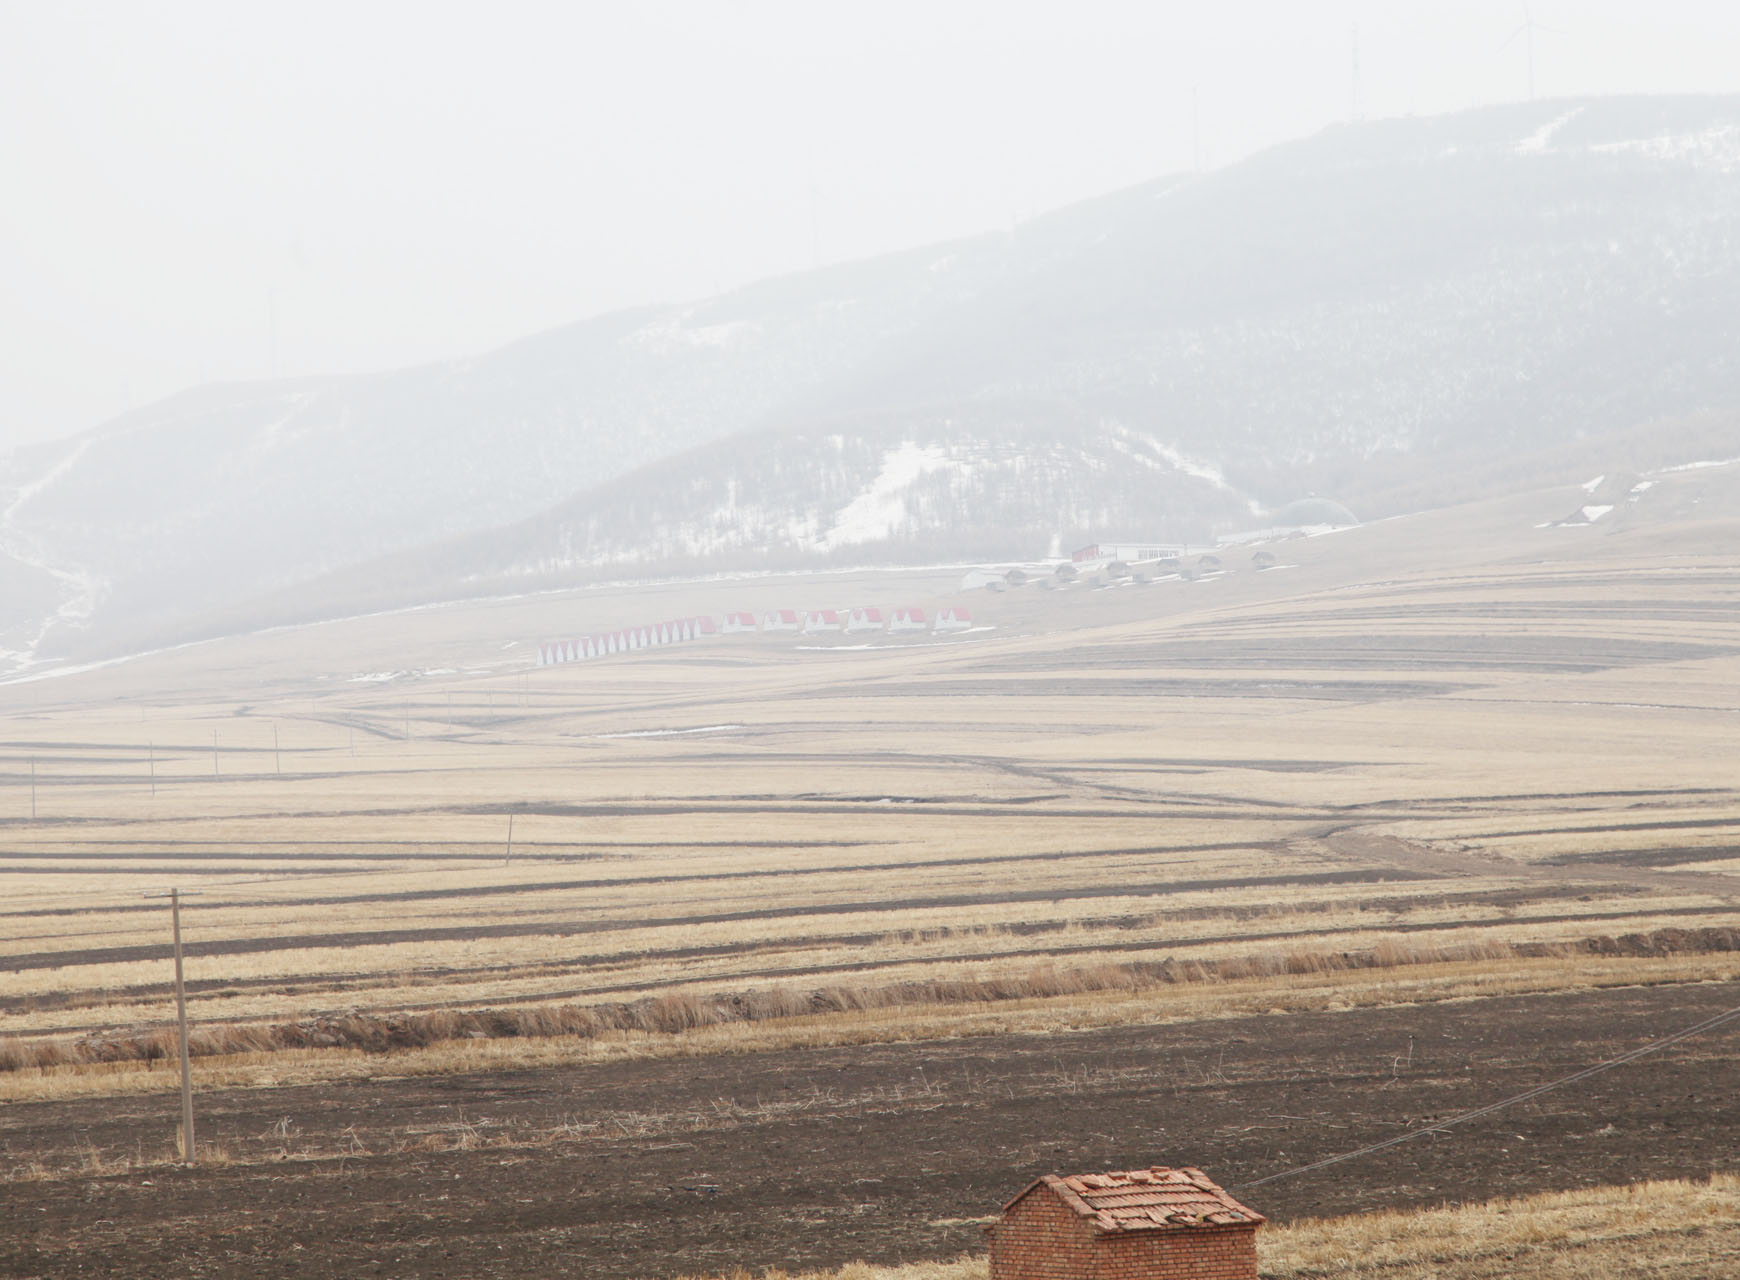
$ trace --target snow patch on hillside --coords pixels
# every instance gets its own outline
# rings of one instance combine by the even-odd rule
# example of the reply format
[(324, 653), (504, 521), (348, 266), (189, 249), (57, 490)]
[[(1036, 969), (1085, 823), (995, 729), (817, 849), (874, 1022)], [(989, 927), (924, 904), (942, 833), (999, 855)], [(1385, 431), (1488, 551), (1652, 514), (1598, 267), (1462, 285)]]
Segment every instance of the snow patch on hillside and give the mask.
[(1740, 462), (1740, 458), (1700, 461), (1661, 468), (1651, 473), (1656, 476), (1706, 469), (1728, 467)]
[[(258, 429), (257, 447), (263, 450), (274, 448), (282, 444), (296, 439), (301, 433), (288, 429), (309, 403), (315, 399), (313, 393), (299, 393), (286, 396), (288, 408), (281, 416)], [(342, 429), (349, 417), (349, 404), (341, 406), (338, 426)]]
[(1169, 443), (1155, 436), (1122, 425), (1112, 424), (1109, 435), (1113, 447), (1123, 454), (1156, 470), (1166, 469), (1179, 472), (1207, 482), (1221, 490), (1232, 491), (1220, 469), (1211, 462), (1190, 457)]
[(1153, 454), (1160, 464), (1156, 469), (1168, 469), (1207, 483), (1217, 490), (1238, 497), (1255, 515), (1261, 508), (1245, 494), (1227, 481), (1220, 467), (1212, 462), (1188, 455), (1173, 445), (1157, 437), (1119, 426), (1112, 440), (1114, 447), (1132, 457), (1139, 456), (1128, 447), (1127, 441), (1138, 441)]
[(0, 528), (9, 528), (13, 526), (20, 511), (36, 497), (53, 486), (76, 467), (98, 438), (93, 435), (88, 435), (40, 475), (18, 487), (11, 500), (0, 514)]
[(911, 486), (927, 474), (959, 465), (951, 462), (945, 450), (939, 447), (924, 447), (908, 440), (886, 453), (879, 473), (867, 488), (838, 511), (828, 532), (814, 542), (817, 549), (823, 550), (885, 539), (907, 524), (910, 517), (905, 495)]
[(34, 622), (36, 631), (17, 649), (4, 649), (3, 656), (16, 670), (33, 664), (44, 639), (55, 628), (63, 625), (84, 626), (110, 590), (109, 580), (82, 565), (58, 563), (21, 529), (19, 517), (24, 507), (75, 469), (96, 438), (85, 438), (44, 473), (16, 488), (0, 514), (0, 552), (20, 564), (51, 576), (60, 587), (60, 598), (54, 612)]
[(1593, 145), (1589, 150), (1602, 153), (1641, 156), (1658, 162), (1684, 164), (1720, 172), (1740, 172), (1740, 126), (1729, 125), (1693, 132)]
[(1515, 148), (1516, 154), (1538, 154), (1546, 151), (1554, 135), (1584, 109), (1579, 106), (1558, 116), (1520, 141)]
[(738, 345), (760, 333), (760, 325), (749, 321), (733, 321), (708, 325), (690, 326), (687, 322), (693, 313), (692, 307), (673, 316), (650, 323), (629, 334), (626, 341), (651, 348), (661, 353), (684, 348), (705, 348), (724, 349)]

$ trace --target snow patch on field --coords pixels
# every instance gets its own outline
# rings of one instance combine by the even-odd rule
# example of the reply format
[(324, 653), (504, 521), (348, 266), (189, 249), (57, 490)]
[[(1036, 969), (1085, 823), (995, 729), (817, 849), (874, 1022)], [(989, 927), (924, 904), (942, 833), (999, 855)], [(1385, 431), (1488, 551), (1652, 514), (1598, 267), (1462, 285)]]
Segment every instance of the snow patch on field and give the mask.
[(583, 735), (588, 740), (603, 740), (645, 738), (705, 734), (741, 730), (746, 727), (741, 724), (732, 723), (676, 729), (657, 729)]
[(1537, 528), (1553, 528), (1582, 527), (1597, 522), (1614, 510), (1614, 504), (1582, 505), (1574, 514), (1559, 520), (1544, 522), (1535, 526)]
[(933, 647), (957, 642), (956, 638), (998, 630), (993, 624), (984, 624), (938, 633), (914, 633), (929, 635), (929, 639), (900, 642), (863, 642), (848, 644), (798, 644), (793, 647), (798, 650), (821, 652), (857, 652), (883, 650), (897, 650), (921, 647)]
[(413, 669), (360, 673), (346, 678), (349, 683), (388, 683), (399, 680), (454, 675), (460, 674), (456, 668), (440, 667), (439, 668)]

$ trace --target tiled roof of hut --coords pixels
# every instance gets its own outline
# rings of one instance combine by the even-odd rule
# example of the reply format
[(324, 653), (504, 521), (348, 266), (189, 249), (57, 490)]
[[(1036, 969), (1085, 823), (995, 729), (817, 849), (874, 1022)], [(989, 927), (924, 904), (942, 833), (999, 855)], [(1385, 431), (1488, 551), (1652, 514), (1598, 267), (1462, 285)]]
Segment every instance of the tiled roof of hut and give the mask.
[(1062, 1177), (1047, 1174), (1010, 1201), (1006, 1209), (1039, 1185), (1049, 1186), (1075, 1213), (1094, 1222), (1098, 1229), (1108, 1232), (1170, 1230), (1264, 1223), (1264, 1216), (1238, 1202), (1199, 1169), (1154, 1167), (1148, 1169)]

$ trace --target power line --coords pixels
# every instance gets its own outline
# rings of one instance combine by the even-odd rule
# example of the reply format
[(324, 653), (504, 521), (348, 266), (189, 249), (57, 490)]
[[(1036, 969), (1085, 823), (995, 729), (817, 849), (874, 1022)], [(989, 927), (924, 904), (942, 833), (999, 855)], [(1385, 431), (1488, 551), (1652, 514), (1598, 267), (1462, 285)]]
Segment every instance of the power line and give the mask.
[(1695, 1025), (1554, 1081), (1540, 1085), (1510, 1097), (1430, 1126), (1412, 1131), (1354, 1150), (1237, 1185), (1234, 1190), (1244, 1191), (1271, 1182), (1324, 1168), (1382, 1150), (1483, 1117), (1646, 1056), (1740, 1018), (1740, 1005)]

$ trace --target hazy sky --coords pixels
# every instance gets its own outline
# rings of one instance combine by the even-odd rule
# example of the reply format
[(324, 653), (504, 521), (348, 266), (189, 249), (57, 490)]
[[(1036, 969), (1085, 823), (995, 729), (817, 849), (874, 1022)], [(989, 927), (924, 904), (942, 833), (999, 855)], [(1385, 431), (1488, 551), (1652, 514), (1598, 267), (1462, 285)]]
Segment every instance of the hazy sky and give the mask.
[[(1351, 115), (1356, 24), (1365, 116), (1439, 112), (1528, 95), (1522, 3), (1480, 0), (1146, 0), (875, 0), (627, 0), (579, 3), (0, 0), (0, 447), (84, 429), (115, 413), (202, 381), (374, 369), (469, 353), (605, 309), (706, 295), (763, 276), (979, 231), (1194, 163), (1192, 93), (1198, 96), (1203, 160), (1216, 165)], [(1533, 0), (1537, 94), (1740, 90), (1740, 6), (1729, 0)]]

